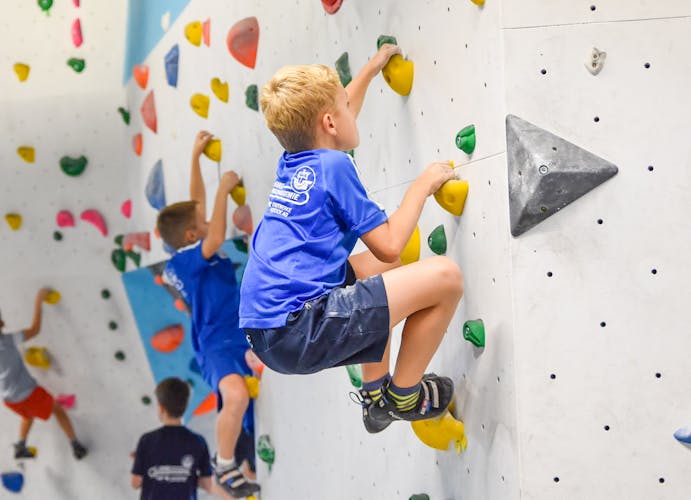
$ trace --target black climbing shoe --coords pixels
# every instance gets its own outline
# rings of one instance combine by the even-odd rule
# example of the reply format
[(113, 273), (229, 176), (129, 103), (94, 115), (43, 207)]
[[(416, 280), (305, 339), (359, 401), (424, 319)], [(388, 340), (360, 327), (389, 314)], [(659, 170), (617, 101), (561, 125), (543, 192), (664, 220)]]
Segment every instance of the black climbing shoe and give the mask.
[(14, 443), (14, 459), (22, 459), (35, 458), (35, 452), (27, 447), (24, 443)]
[(375, 420), (382, 420), (386, 414), (390, 419), (397, 420), (414, 421), (434, 418), (443, 415), (446, 411), (452, 400), (454, 393), (454, 385), (452, 380), (447, 377), (441, 377), (433, 373), (424, 375), (421, 382), (420, 395), (417, 404), (413, 409), (406, 411), (401, 411), (397, 409), (395, 403), (387, 398), (386, 390), (382, 389), (382, 398), (371, 407), (370, 413)]
[(234, 497), (240, 498), (252, 495), (260, 490), (260, 485), (247, 481), (236, 464), (227, 469), (219, 470), (216, 461), (216, 455), (212, 460), (216, 481), (222, 489)]
[(85, 457), (88, 453), (88, 449), (84, 446), (78, 441), (77, 442), (76, 440), (71, 442), (72, 449), (73, 453), (73, 456), (78, 460), (80, 460)]
[[(366, 430), (370, 433), (377, 433), (382, 431), (389, 426), (393, 420), (389, 415), (385, 413), (375, 416), (370, 411), (374, 404), (368, 391), (360, 388), (359, 393), (351, 392), (351, 399), (361, 405), (363, 416), (363, 422)], [(386, 388), (382, 386), (382, 394)]]

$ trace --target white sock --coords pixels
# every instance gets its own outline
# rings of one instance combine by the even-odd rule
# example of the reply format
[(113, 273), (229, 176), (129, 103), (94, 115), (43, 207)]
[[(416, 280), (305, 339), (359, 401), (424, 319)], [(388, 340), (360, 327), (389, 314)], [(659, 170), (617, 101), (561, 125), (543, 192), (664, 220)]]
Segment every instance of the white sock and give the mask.
[(234, 457), (229, 459), (222, 458), (220, 455), (217, 455), (216, 460), (217, 469), (222, 470), (227, 470), (232, 468), (236, 466)]

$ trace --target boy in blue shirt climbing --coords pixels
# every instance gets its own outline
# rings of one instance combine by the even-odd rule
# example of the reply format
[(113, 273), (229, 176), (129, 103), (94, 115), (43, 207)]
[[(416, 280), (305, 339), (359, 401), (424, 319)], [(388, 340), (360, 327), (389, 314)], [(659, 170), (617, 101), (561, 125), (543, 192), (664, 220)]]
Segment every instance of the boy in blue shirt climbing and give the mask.
[[(423, 373), (439, 345), (462, 295), (462, 273), (450, 258), (438, 256), (400, 267), (400, 254), (413, 233), (427, 197), (455, 175), (450, 163), (432, 163), (413, 181), (398, 208), (390, 217), (367, 197), (351, 157), (343, 152), (358, 146), (359, 139), (356, 121), (369, 83), (399, 49), (386, 43), (344, 90), (334, 69), (319, 65), (283, 67), (262, 89), (260, 100), (267, 125), (284, 147), (264, 218), (255, 231), (241, 289), (240, 321), (256, 354), (267, 366), (281, 373), (305, 374), (336, 366), (362, 363), (364, 384), (360, 394), (366, 431), (380, 432), (395, 420), (420, 420), (442, 415), (452, 399), (454, 388), (451, 378)], [(393, 375), (389, 373), (390, 329), (405, 320), (401, 343)], [(354, 255), (349, 255), (359, 238), (370, 250)]]
[(230, 191), (240, 182), (237, 173), (230, 171), (224, 173), (220, 180), (210, 222), (206, 223), (206, 194), (199, 161), (201, 155), (212, 136), (208, 132), (202, 131), (197, 135), (193, 148), (190, 185), (190, 200), (169, 205), (159, 212), (157, 227), (164, 242), (177, 251), (165, 267), (166, 280), (177, 289), (190, 306), (192, 343), (204, 379), (217, 392), (219, 409), (216, 428), (218, 452), (214, 460), (216, 480), (225, 491), (236, 497), (243, 497), (259, 491), (259, 486), (246, 480), (235, 460), (235, 448), (243, 427), (243, 414), (245, 428), (252, 434), (253, 416), (250, 405), (244, 375), (253, 375), (245, 360), (245, 353), (249, 346), (238, 324), (239, 289), (236, 282), (234, 265), (220, 249), (225, 240), (227, 201)]

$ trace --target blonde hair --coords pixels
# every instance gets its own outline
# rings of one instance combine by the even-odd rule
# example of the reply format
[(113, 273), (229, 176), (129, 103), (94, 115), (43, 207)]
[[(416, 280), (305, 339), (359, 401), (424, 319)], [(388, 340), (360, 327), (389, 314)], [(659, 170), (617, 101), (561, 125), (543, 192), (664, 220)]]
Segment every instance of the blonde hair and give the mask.
[(342, 86), (336, 70), (323, 65), (304, 65), (302, 66), (286, 66), (277, 71), (269, 82), (263, 86), (260, 96), (260, 104), (268, 127), (277, 138), (287, 152), (296, 152), (311, 149), (315, 139), (315, 127), (322, 113), (334, 106), (338, 89)]
[(195, 220), (197, 201), (190, 200), (176, 203), (167, 206), (160, 211), (157, 220), (157, 228), (162, 239), (167, 244), (176, 250), (186, 245), (185, 234), (187, 230), (195, 227)]

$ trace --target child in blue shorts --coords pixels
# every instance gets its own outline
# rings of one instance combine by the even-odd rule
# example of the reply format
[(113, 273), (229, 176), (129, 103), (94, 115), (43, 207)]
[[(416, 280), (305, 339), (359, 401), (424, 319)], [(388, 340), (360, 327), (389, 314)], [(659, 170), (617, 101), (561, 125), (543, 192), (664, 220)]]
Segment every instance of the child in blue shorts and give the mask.
[[(413, 233), (427, 197), (455, 175), (450, 163), (431, 163), (411, 185), (391, 218), (367, 197), (351, 157), (343, 152), (358, 146), (359, 139), (356, 121), (369, 83), (399, 49), (386, 43), (344, 90), (334, 69), (319, 65), (283, 67), (262, 89), (260, 101), (267, 124), (286, 151), (281, 156), (266, 212), (253, 237), (250, 255), (241, 286), (240, 321), (257, 356), (270, 368), (283, 373), (305, 374), (336, 366), (362, 363), (364, 384), (361, 393), (365, 430), (379, 433), (394, 420), (419, 420), (442, 415), (453, 397), (453, 380), (424, 372), (439, 345), (462, 296), (462, 273), (450, 258), (438, 256), (400, 267), (400, 254)], [(390, 329), (405, 320), (401, 344), (393, 376), (389, 375)], [(356, 255), (349, 255), (360, 238), (370, 250)]]
[[(218, 452), (214, 462), (216, 480), (227, 492), (236, 497), (243, 497), (259, 491), (259, 486), (246, 480), (234, 458), (235, 448), (243, 427), (243, 418), (250, 403), (244, 376), (253, 374), (245, 360), (245, 353), (249, 346), (238, 324), (239, 289), (236, 282), (234, 264), (219, 250), (225, 240), (227, 201), (230, 191), (240, 182), (237, 173), (230, 171), (224, 173), (220, 181), (210, 222), (206, 222), (206, 193), (200, 169), (199, 158), (212, 136), (203, 130), (196, 137), (193, 150), (190, 186), (190, 200), (169, 205), (159, 212), (157, 227), (163, 240), (176, 251), (166, 266), (165, 277), (181, 294), (190, 306), (192, 342), (203, 377), (218, 394), (217, 442)], [(252, 435), (252, 412), (250, 407), (245, 420), (245, 426)]]

